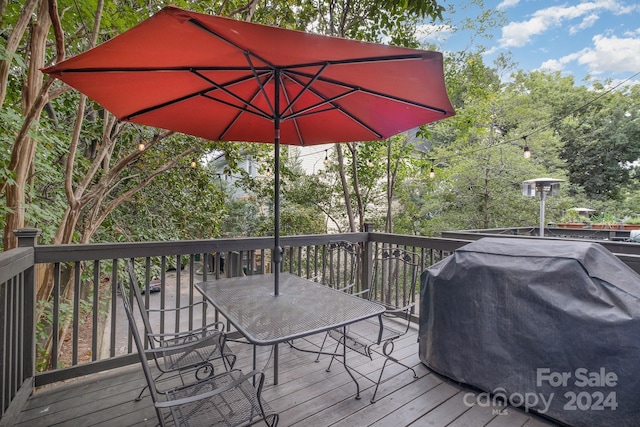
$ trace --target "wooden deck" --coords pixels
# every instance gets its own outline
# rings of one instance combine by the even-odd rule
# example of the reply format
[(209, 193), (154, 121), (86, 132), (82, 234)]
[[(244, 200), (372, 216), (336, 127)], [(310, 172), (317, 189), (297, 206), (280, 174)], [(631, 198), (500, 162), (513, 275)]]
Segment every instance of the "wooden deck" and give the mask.
[[(397, 342), (395, 354), (417, 370), (419, 378), (415, 380), (409, 371), (400, 372), (397, 365), (389, 365), (385, 371), (392, 379), (381, 385), (375, 404), (369, 402), (373, 391), (372, 383), (361, 378), (361, 400), (354, 399), (355, 385), (341, 364), (334, 364), (330, 373), (326, 371), (329, 357), (325, 356), (316, 364), (314, 355), (294, 350), (285, 345), (280, 346), (280, 362), (279, 385), (273, 385), (271, 352), (269, 348), (259, 348), (258, 367), (265, 370), (267, 381), (263, 396), (280, 415), (280, 426), (447, 426), (534, 427), (555, 425), (549, 421), (514, 408), (499, 406), (489, 407), (477, 404), (476, 398), (466, 394), (474, 392), (432, 372), (421, 364), (418, 358), (417, 330)], [(42, 426), (155, 426), (157, 421), (148, 392), (140, 402), (133, 401), (145, 383), (138, 364), (59, 384), (55, 384), (36, 391), (21, 414), (19, 426), (29, 427)], [(370, 360), (364, 357), (350, 353), (348, 357), (349, 365), (355, 367), (361, 374), (376, 376), (383, 363), (381, 359)], [(238, 357), (236, 366), (246, 371), (251, 371), (251, 346), (236, 342), (229, 344)], [(303, 341), (297, 341), (301, 347), (312, 345)], [(319, 342), (323, 336), (316, 336), (311, 341)]]

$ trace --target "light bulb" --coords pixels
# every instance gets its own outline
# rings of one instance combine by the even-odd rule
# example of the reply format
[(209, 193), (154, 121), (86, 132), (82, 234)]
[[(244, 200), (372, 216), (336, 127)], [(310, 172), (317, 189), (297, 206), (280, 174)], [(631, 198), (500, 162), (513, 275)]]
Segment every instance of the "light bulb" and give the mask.
[(137, 147), (138, 147), (139, 152), (140, 151), (144, 151), (145, 150), (145, 146), (144, 142), (139, 142)]
[(525, 146), (524, 149), (524, 154), (523, 152), (524, 158), (526, 158), (527, 159), (531, 157), (531, 153), (528, 146)]

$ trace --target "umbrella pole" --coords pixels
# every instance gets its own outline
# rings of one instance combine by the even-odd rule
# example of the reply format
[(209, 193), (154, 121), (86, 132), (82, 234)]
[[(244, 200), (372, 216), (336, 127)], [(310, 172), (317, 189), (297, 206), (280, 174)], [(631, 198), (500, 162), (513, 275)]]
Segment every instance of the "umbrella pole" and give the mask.
[(274, 94), (274, 144), (275, 148), (274, 161), (274, 177), (275, 181), (274, 194), (274, 261), (274, 296), (279, 296), (279, 272), (282, 261), (282, 249), (280, 246), (280, 232), (279, 228), (280, 222), (280, 135), (280, 92), (279, 81), (280, 77), (277, 69), (276, 72), (274, 82), (275, 93)]
[(280, 232), (279, 228), (280, 220), (280, 199), (279, 195), (280, 187), (279, 177), (280, 171), (280, 160), (279, 127), (276, 130), (275, 146), (274, 167), (275, 190), (274, 199), (274, 261), (274, 295), (279, 296), (279, 272), (282, 261), (282, 249), (280, 246)]

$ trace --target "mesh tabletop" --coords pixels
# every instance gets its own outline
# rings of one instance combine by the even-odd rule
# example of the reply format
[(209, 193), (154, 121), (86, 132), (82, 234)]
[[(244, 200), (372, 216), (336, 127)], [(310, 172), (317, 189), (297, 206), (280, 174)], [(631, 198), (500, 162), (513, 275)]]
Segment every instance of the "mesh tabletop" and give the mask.
[(279, 277), (279, 296), (274, 296), (274, 275), (258, 275), (216, 280), (198, 283), (195, 286), (205, 297), (214, 306), (253, 344), (270, 345), (313, 334), (379, 315), (385, 311), (384, 306), (310, 281), (288, 273), (281, 273)]

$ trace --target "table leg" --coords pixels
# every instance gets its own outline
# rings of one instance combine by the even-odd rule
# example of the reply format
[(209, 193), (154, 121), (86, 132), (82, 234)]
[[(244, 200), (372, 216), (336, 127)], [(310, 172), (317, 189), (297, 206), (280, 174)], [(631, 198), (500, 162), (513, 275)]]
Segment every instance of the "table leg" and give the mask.
[[(256, 362), (257, 354), (257, 347), (254, 343), (253, 348), (253, 366), (252, 370), (255, 371), (257, 368), (257, 360)], [(254, 374), (253, 380), (253, 384), (255, 387), (256, 383), (256, 377)]]
[(274, 346), (274, 385), (278, 385), (278, 366), (279, 358), (278, 345), (277, 342)]
[(344, 326), (343, 329), (343, 340), (342, 344), (343, 350), (342, 358), (344, 368), (351, 377), (356, 385), (356, 394), (355, 399), (358, 400), (360, 399), (360, 389), (359, 384), (357, 380), (350, 370), (347, 364), (346, 359), (347, 350), (346, 339), (346, 326)]

